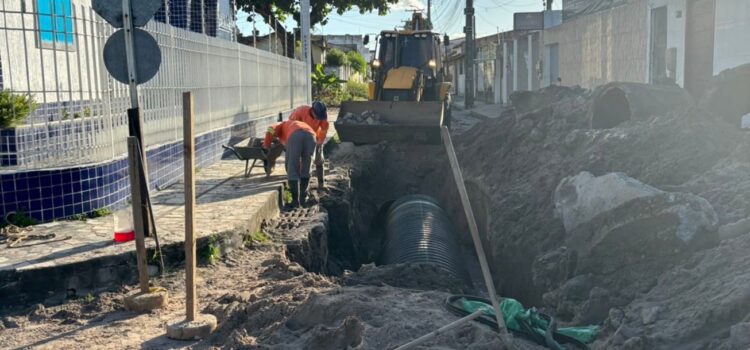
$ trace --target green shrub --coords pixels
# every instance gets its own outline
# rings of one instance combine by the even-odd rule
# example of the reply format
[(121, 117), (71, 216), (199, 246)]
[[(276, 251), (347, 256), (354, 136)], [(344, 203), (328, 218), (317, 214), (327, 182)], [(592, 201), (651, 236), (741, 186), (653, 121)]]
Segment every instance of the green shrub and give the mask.
[(347, 55), (342, 51), (338, 49), (334, 48), (327, 52), (326, 57), (326, 65), (333, 66), (347, 66)]
[(209, 264), (213, 264), (218, 261), (220, 253), (218, 241), (216, 236), (210, 236), (207, 245), (203, 248), (199, 254), (202, 259)]
[(13, 93), (11, 90), (0, 90), (0, 128), (12, 128), (23, 123), (27, 116), (35, 111), (37, 106), (36, 102), (32, 96)]
[(358, 52), (354, 51), (350, 51), (346, 53), (347, 57), (347, 61), (350, 67), (355, 71), (360, 73), (364, 75), (366, 70), (366, 63), (364, 59)]
[(351, 97), (344, 87), (343, 88), (337, 84), (337, 85), (331, 87), (316, 94), (315, 99), (320, 101), (324, 103), (328, 106), (340, 106), (343, 101), (351, 100)]
[(243, 243), (247, 246), (252, 246), (258, 244), (263, 244), (269, 242), (270, 240), (269, 236), (265, 234), (262, 230), (259, 229), (253, 233), (249, 234), (244, 237)]
[(89, 214), (89, 217), (92, 218), (97, 218), (107, 216), (112, 214), (112, 213), (109, 209), (105, 208), (98, 208), (100, 209), (96, 209)]
[(34, 218), (29, 216), (24, 212), (24, 211), (20, 210), (8, 216), (8, 223), (20, 227), (26, 227), (31, 226), (37, 224), (37, 222)]
[(368, 96), (368, 87), (366, 83), (357, 82), (353, 81), (348, 81), (346, 85), (346, 90), (352, 99), (357, 100), (362, 100), (362, 99), (366, 100)]
[(285, 187), (282, 195), (282, 199), (285, 204), (291, 203), (293, 198), (292, 197), (291, 190), (290, 192), (289, 188)]

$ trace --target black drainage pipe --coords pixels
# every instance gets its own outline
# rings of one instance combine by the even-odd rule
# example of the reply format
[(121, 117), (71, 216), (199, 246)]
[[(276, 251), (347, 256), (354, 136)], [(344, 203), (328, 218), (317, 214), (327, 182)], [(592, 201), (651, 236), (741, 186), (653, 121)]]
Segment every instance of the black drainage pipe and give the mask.
[(386, 240), (381, 260), (383, 264), (418, 263), (426, 263), (438, 266), (457, 279), (468, 282), (468, 276), (465, 265), (460, 252), (460, 248), (452, 231), (452, 227), (447, 215), (432, 197), (422, 195), (409, 195), (396, 200), (390, 207), (385, 220)]

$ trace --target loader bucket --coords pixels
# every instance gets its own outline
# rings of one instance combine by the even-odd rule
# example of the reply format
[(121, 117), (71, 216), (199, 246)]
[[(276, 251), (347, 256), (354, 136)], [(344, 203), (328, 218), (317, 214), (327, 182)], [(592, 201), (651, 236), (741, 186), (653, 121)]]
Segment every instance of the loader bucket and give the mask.
[[(385, 141), (401, 143), (434, 144), (441, 144), (440, 128), (443, 121), (443, 103), (439, 101), (415, 102), (360, 101), (351, 101), (342, 103), (337, 120), (334, 125), (341, 142), (351, 142), (357, 145), (368, 144), (375, 144)], [(379, 124), (354, 124), (341, 122), (348, 113), (361, 114), (366, 111), (375, 112), (381, 116), (385, 123)]]

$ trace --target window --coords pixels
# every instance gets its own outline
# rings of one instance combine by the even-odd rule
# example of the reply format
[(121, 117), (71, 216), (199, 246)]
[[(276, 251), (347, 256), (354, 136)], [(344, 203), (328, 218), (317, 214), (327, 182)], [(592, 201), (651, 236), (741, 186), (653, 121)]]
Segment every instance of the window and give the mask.
[(71, 0), (36, 0), (38, 16), (38, 25), (40, 42), (46, 47), (64, 46), (73, 45), (73, 30), (71, 4)]

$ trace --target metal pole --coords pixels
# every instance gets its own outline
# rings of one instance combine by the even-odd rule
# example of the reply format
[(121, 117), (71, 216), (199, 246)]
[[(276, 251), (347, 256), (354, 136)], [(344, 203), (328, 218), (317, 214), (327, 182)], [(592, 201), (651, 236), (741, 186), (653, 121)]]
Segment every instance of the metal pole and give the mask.
[(424, 342), (434, 338), (456, 328), (473, 320), (477, 318), (483, 314), (483, 310), (478, 310), (473, 313), (458, 320), (448, 324), (442, 327), (437, 330), (427, 334), (410, 342), (398, 347), (394, 350), (404, 350), (411, 349)]
[[(129, 77), (129, 84), (131, 104), (131, 108), (139, 108), (137, 86), (136, 65), (133, 36), (134, 37), (131, 13), (131, 0), (122, 0), (123, 16), (123, 20), (125, 33), (124, 38), (125, 36), (126, 57)], [(142, 143), (140, 147), (145, 147)]]
[(465, 63), (465, 100), (464, 104), (465, 108), (473, 108), (474, 104), (474, 69), (475, 53), (474, 30), (474, 13), (473, 0), (466, 0), (466, 4), (465, 13), (466, 17), (465, 22)]
[(429, 21), (431, 26), (432, 26), (431, 19), (432, 21), (431, 12), (431, 7), (432, 1), (430, 0), (428, 0), (427, 9), (427, 17)]
[(252, 8), (253, 14), (253, 47), (256, 48), (257, 48), (256, 41), (256, 17), (257, 13), (255, 13), (255, 7), (254, 4)]
[(300, 4), (301, 6), (301, 46), (305, 64), (305, 71), (306, 99), (308, 104), (311, 102), (312, 96), (310, 71), (312, 71), (311, 59), (310, 26), (311, 26), (310, 19), (310, 0), (301, 0)]

